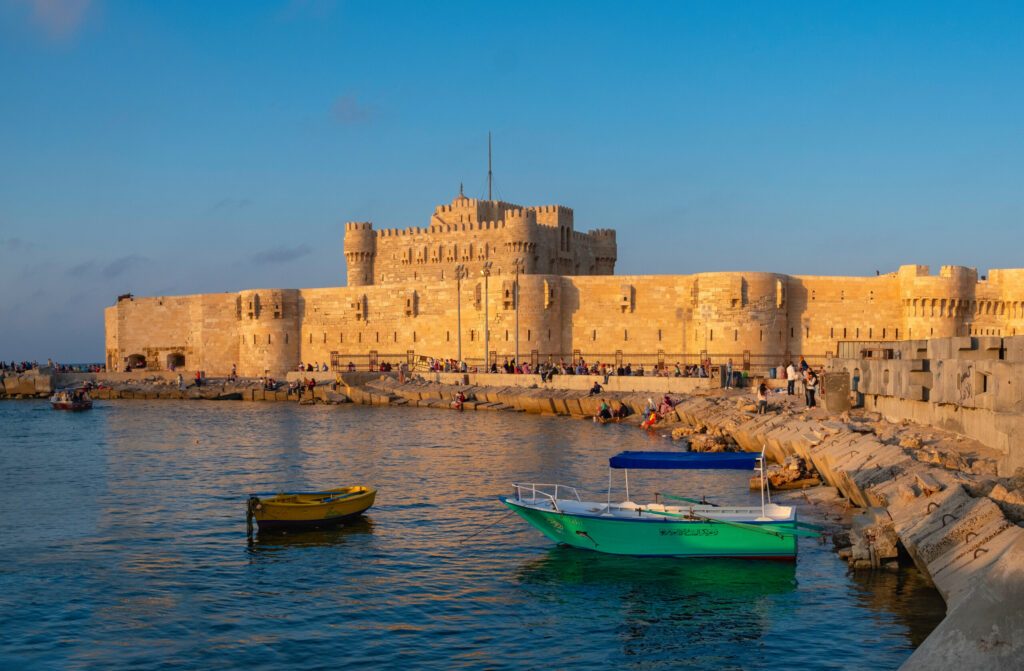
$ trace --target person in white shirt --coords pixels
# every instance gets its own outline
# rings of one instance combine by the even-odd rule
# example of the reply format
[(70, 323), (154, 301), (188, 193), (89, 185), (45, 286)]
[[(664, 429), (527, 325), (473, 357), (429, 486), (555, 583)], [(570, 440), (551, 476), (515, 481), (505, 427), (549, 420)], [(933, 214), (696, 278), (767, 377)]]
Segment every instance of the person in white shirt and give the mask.
[(787, 390), (787, 395), (793, 395), (795, 392), (795, 384), (798, 378), (797, 370), (791, 361), (786, 368)]

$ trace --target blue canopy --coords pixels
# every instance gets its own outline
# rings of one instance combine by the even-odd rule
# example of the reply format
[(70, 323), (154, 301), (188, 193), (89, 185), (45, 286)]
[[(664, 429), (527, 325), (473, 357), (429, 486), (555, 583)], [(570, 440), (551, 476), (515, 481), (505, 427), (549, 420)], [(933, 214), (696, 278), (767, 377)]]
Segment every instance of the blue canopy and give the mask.
[(623, 451), (609, 459), (609, 467), (620, 469), (738, 469), (749, 470), (753, 469), (759, 454), (749, 452), (727, 453)]

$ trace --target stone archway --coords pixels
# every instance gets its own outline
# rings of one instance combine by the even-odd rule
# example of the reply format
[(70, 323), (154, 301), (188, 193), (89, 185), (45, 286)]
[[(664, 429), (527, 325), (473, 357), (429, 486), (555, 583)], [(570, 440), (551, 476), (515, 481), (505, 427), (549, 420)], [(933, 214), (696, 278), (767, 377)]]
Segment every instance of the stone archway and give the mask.
[(136, 353), (137, 354), (132, 354), (127, 357), (127, 365), (131, 370), (147, 368), (147, 362), (144, 355)]
[(186, 359), (183, 353), (171, 353), (166, 356), (166, 368), (170, 370), (185, 369)]

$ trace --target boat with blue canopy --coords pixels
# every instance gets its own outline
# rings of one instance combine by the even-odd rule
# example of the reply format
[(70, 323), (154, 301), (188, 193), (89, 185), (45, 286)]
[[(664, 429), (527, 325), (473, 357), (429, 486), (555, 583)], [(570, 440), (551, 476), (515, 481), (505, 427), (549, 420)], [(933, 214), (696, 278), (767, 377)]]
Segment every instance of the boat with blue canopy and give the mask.
[[(765, 453), (714, 453), (626, 451), (609, 458), (609, 491), (604, 502), (583, 500), (575, 487), (557, 484), (513, 483), (514, 495), (499, 498), (505, 505), (554, 542), (604, 553), (639, 556), (718, 557), (796, 560), (798, 536), (818, 537), (820, 528), (799, 522), (795, 507), (773, 504), (765, 471)], [(761, 477), (761, 506), (719, 506), (705, 500), (656, 492), (654, 502), (640, 504), (632, 501), (629, 494), (629, 469), (640, 470), (703, 470), (708, 469), (757, 470)], [(616, 469), (624, 472), (625, 500), (612, 502), (612, 474)]]

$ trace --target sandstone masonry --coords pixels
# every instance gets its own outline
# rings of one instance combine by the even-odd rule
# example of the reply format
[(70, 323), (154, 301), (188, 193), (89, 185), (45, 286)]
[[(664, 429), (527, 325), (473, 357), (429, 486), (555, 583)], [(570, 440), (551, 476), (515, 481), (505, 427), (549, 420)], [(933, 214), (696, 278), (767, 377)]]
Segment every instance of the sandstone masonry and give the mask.
[(335, 366), (379, 360), (399, 361), (422, 355), (454, 359), (459, 352), (472, 365), (483, 364), (485, 302), (491, 359), (501, 360), (515, 353), (517, 306), (520, 359), (536, 362), (583, 356), (589, 361), (653, 363), (695, 362), (705, 355), (720, 363), (732, 357), (737, 368), (764, 369), (801, 354), (820, 364), (846, 341), (888, 342), (962, 336), (1004, 336), (1024, 334), (1024, 269), (994, 270), (984, 279), (972, 268), (944, 265), (936, 277), (926, 266), (902, 266), (897, 272), (873, 277), (796, 276), (757, 272), (723, 272), (686, 275), (613, 275), (617, 252), (614, 230), (576, 231), (572, 209), (561, 206), (525, 207), (500, 201), (468, 199), (460, 194), (448, 205), (437, 206), (426, 227), (377, 230), (368, 222), (346, 223), (344, 244), (348, 271), (348, 286), (312, 289), (265, 288), (235, 293), (122, 298), (105, 310), (106, 362), (111, 371), (129, 361), (156, 371), (174, 367), (224, 375), (235, 365), (240, 375), (280, 375), (304, 362), (328, 362)]

